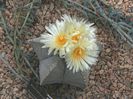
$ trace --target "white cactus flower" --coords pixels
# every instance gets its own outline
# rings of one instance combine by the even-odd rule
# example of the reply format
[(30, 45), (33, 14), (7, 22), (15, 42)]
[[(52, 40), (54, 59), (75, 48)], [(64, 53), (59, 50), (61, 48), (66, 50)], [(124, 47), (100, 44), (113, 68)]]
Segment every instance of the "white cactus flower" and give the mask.
[(66, 51), (67, 42), (66, 33), (62, 30), (64, 30), (64, 22), (62, 21), (58, 21), (57, 19), (56, 24), (53, 24), (49, 25), (49, 27), (46, 26), (46, 30), (49, 32), (47, 34), (45, 33), (40, 36), (44, 39), (40, 41), (43, 43), (44, 43), (43, 49), (44, 48), (48, 47), (49, 48), (48, 53), (49, 54), (53, 51), (54, 51), (54, 55), (58, 53), (59, 53), (60, 56), (63, 56), (64, 55)]
[(90, 69), (90, 66), (96, 63), (99, 51), (99, 49), (95, 42), (93, 41), (95, 40), (90, 40), (87, 38), (85, 38), (79, 42), (74, 46), (72, 47), (69, 53), (67, 53), (65, 59), (67, 64), (67, 68), (70, 68), (68, 69), (73, 70), (73, 73), (80, 71), (84, 71), (85, 70)]
[[(54, 55), (58, 53), (61, 58), (65, 58), (66, 62), (68, 68), (74, 72), (82, 71), (86, 70), (90, 68), (90, 65), (92, 65), (96, 63), (99, 51), (98, 51), (99, 49), (96, 43), (96, 28), (92, 27), (93, 23), (89, 23), (83, 20), (79, 20), (73, 17), (72, 19), (70, 16), (65, 15), (61, 18), (63, 19), (60, 21), (57, 20), (55, 24), (49, 25), (49, 27), (46, 27), (46, 29), (49, 33), (50, 34), (46, 33), (41, 36), (44, 39), (40, 41), (44, 43), (44, 46), (42, 47), (47, 47), (49, 48), (48, 53), (49, 51), (49, 55), (52, 51), (54, 51)], [(65, 57), (62, 57), (63, 56)]]

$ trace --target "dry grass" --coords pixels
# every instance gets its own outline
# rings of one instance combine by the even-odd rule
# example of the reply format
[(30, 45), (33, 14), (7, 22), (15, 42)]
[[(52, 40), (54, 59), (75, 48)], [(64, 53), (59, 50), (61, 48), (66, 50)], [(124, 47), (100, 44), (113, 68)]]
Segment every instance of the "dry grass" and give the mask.
[[(15, 10), (18, 4), (20, 8), (27, 4), (29, 8), (34, 6), (27, 0), (23, 0), (18, 3), (18, 0), (7, 0), (6, 5), (7, 3), (7, 8), (3, 14), (3, 18), (8, 22), (3, 26), (1, 24), (0, 31), (0, 52), (3, 59), (4, 56), (5, 63), (1, 59), (0, 62), (1, 66), (0, 71), (0, 99), (13, 99), (18, 97), (21, 99), (27, 99), (31, 98), (27, 91), (27, 85), (23, 79), (23, 76), (31, 77), (36, 76), (32, 73), (37, 71), (37, 67), (38, 61), (33, 53), (33, 49), (30, 45), (26, 43), (28, 39), (39, 37), (42, 32), (45, 32), (45, 25), (55, 22), (56, 19), (59, 19), (62, 14), (67, 14), (74, 15), (79, 17), (83, 17), (83, 14), (75, 9), (70, 8), (66, 9), (64, 6), (53, 0), (49, 1), (49, 0), (44, 1), (40, 7), (35, 10), (25, 10), (28, 12), (24, 14), (21, 10), (17, 12), (15, 19), (13, 18)], [(133, 57), (133, 49), (131, 49), (127, 43), (123, 42), (118, 42), (117, 38), (114, 37), (112, 31), (99, 27), (97, 35), (98, 40), (102, 43), (103, 47), (102, 51), (100, 55), (98, 63), (94, 66), (92, 68), (90, 72), (88, 85), (83, 92), (79, 89), (66, 85), (62, 85), (46, 86), (46, 89), (49, 89), (48, 92), (53, 98), (61, 97), (61, 99), (64, 99), (65, 96), (68, 99), (90, 99), (88, 98), (96, 99), (111, 98), (117, 98), (117, 97), (125, 99), (132, 99), (133, 97), (133, 61), (132, 63)], [(126, 12), (128, 8), (127, 3), (131, 5), (133, 4), (130, 0), (125, 3), (123, 1), (121, 4), (119, 3), (121, 0), (116, 4), (114, 0), (110, 0), (112, 5), (113, 3), (116, 8), (119, 7), (120, 9), (123, 5), (124, 7), (123, 11)], [(32, 69), (36, 71), (31, 70), (27, 65), (26, 61), (22, 59), (23, 54), (29, 63), (32, 54), (35, 58), (35, 63)], [(9, 68), (9, 66), (13, 69), (19, 74), (16, 75), (21, 75), (23, 81), (13, 76)], [(7, 30), (4, 28), (7, 24), (8, 26)], [(19, 17), (24, 15), (24, 18)], [(29, 15), (31, 20), (28, 20)], [(30, 22), (32, 24), (26, 24)], [(34, 18), (31, 16), (35, 16)], [(26, 80), (27, 83), (27, 77)]]

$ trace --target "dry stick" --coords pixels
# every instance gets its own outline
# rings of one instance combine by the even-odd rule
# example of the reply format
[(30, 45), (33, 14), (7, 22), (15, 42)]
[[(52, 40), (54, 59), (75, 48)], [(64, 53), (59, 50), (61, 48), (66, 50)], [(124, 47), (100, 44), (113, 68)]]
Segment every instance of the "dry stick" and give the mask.
[(34, 1), (36, 0), (33, 0), (30, 4), (30, 10), (27, 14), (22, 26), (21, 27), (21, 28), (19, 32), (19, 34), (21, 34), (24, 27), (27, 21), (29, 16), (30, 16), (31, 11), (33, 7)]
[[(107, 17), (105, 13), (102, 13), (102, 17), (106, 19), (113, 27), (120, 36), (130, 45), (131, 45), (132, 48), (133, 46), (133, 39), (125, 32), (123, 30), (120, 26), (119, 28), (119, 24), (113, 20)], [(90, 12), (95, 15), (98, 16), (96, 13), (93, 13), (95, 12), (87, 8), (76, 2), (71, 0), (67, 0), (67, 1), (80, 7), (89, 12)], [(101, 8), (97, 0), (95, 1), (98, 7)], [(103, 2), (104, 4), (106, 3), (104, 2)], [(125, 24), (127, 25), (126, 22)], [(101, 0), (101, 2), (102, 2), (102, 1)]]
[(26, 83), (27, 83), (27, 80), (22, 77), (10, 66), (9, 62), (5, 59), (4, 58), (2, 55), (3, 54), (0, 54), (0, 58), (4, 63), (11, 71), (14, 75), (15, 73), (15, 75)]
[[(9, 63), (5, 58), (4, 60), (4, 55), (3, 57), (1, 53), (0, 55), (0, 60), (1, 60), (5, 63), (3, 64), (7, 64), (6, 65), (11, 71), (15, 76), (19, 78), (27, 84), (28, 84), (29, 81), (23, 77), (20, 76), (16, 71), (16, 70), (11, 67)], [(22, 30), (27, 21), (28, 18), (30, 14), (31, 10), (33, 6), (34, 0), (33, 0), (31, 4), (30, 3), (31, 7), (30, 5), (30, 10), (27, 14), (24, 22), (19, 32), (21, 35), (22, 31)], [(8, 31), (7, 30), (5, 21), (2, 15), (2, 12), (0, 12), (0, 15), (2, 19), (3, 24), (5, 28), (6, 33), (11, 42), (12, 42), (12, 45), (14, 43), (12, 39), (10, 38), (9, 37), (11, 36), (8, 35)], [(42, 93), (40, 93), (39, 92), (31, 83), (31, 86), (38, 94), (39, 93), (39, 94), (43, 99), (44, 97), (40, 94)], [(52, 99), (52, 98), (47, 92), (47, 98)], [(27, 64), (27, 61), (26, 62)], [(29, 64), (28, 63), (28, 65), (29, 65)], [(32, 71), (33, 71), (33, 70), (32, 69)], [(37, 76), (37, 75), (36, 74), (36, 76)]]
[[(133, 48), (133, 39), (125, 32), (124, 32), (117, 22), (116, 22), (113, 20), (107, 17), (105, 13), (103, 13), (102, 16), (111, 23), (111, 24), (116, 30), (122, 37), (124, 39), (126, 40), (124, 41), (128, 40), (127, 43), (131, 45)], [(100, 6), (97, 0), (96, 2), (97, 5), (100, 9)], [(126, 26), (126, 23), (125, 24)], [(113, 24), (114, 25), (112, 25), (112, 24)], [(127, 26), (128, 26), (128, 25), (127, 24)]]
[(7, 23), (6, 23), (2, 13), (0, 10), (0, 15), (3, 26), (8, 39), (9, 39), (12, 44), (14, 43), (12, 38), (11, 38), (7, 29)]
[(85, 7), (80, 4), (78, 4), (78, 3), (71, 0), (66, 0), (69, 2), (73, 4), (77, 5), (86, 10), (90, 12), (95, 15), (98, 15), (95, 13), (93, 13), (95, 12)]
[[(24, 77), (22, 77), (10, 66), (9, 62), (5, 59), (4, 58), (4, 57), (1, 53), (0, 56), (0, 61), (1, 59), (4, 63), (11, 71), (15, 76), (19, 78), (27, 84), (28, 84), (28, 80), (23, 78)], [(44, 98), (41, 94), (42, 93), (38, 93), (40, 92), (31, 84), (31, 86), (40, 96)], [(48, 99), (52, 99), (52, 98), (47, 92), (47, 97)]]
[(39, 80), (39, 78), (35, 71), (34, 70), (29, 62), (26, 57), (23, 56), (24, 59), (27, 64), (32, 71), (34, 75), (35, 75), (38, 80)]

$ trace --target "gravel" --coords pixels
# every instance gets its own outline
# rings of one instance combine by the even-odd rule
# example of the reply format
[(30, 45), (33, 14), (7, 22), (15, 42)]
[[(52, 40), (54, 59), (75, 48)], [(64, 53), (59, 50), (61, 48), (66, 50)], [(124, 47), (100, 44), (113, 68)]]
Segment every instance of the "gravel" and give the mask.
[[(58, 98), (56, 97), (61, 97), (61, 99), (64, 99), (64, 97), (67, 97), (67, 99), (86, 99), (90, 98), (95, 99), (103, 99), (103, 97), (108, 99), (109, 97), (112, 99), (120, 98), (121, 99), (132, 99), (133, 97), (133, 49), (130, 48), (125, 42), (119, 43), (118, 42), (112, 34), (112, 32), (106, 29), (103, 28), (98, 30), (97, 36), (99, 43), (100, 41), (103, 47), (98, 60), (99, 60), (96, 65), (95, 65), (91, 68), (90, 73), (88, 79), (89, 80), (87, 86), (83, 91), (77, 88), (71, 86), (65, 85), (61, 85), (55, 90), (49, 90), (49, 94), (56, 99)], [(61, 6), (56, 2), (53, 0), (49, 1), (47, 0), (36, 13), (37, 21), (35, 25), (28, 30), (33, 33), (32, 36), (26, 36), (22, 37), (24, 41), (28, 40), (29, 39), (39, 37), (41, 33), (45, 32), (45, 25), (47, 25), (56, 21), (56, 19), (59, 19), (61, 15), (66, 14), (74, 15), (77, 16), (82, 17), (82, 15), (76, 11), (72, 9), (67, 10)], [(22, 81), (17, 78), (15, 78), (4, 63), (0, 59), (0, 99), (29, 99), (31, 98), (29, 94), (28, 94), (26, 90), (26, 86)], [(5, 34), (2, 28), (0, 26), (0, 53), (5, 55), (6, 59), (10, 64), (13, 68), (16, 68), (16, 64), (14, 60), (13, 53), (13, 47), (6, 39)], [(127, 0), (109, 0), (109, 3), (113, 5), (115, 8), (119, 8), (120, 9), (128, 15), (132, 15), (132, 12), (128, 11), (133, 5), (133, 1)], [(5, 14), (7, 16), (6, 18), (10, 21), (12, 27), (13, 22), (11, 20), (12, 13), (11, 8), (13, 9), (13, 6), (9, 6), (6, 8), (8, 8)], [(27, 52), (33, 51), (33, 50), (30, 45), (27, 44), (22, 46), (22, 50), (25, 52), (29, 51)], [(10, 5), (14, 5), (16, 0), (12, 0), (10, 4)], [(50, 89), (54, 88), (52, 85)]]

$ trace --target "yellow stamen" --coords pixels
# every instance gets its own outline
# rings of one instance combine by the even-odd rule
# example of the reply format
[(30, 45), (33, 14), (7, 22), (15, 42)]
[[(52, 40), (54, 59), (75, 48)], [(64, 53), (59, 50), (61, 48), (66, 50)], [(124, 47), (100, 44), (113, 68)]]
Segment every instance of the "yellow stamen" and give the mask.
[(84, 49), (83, 49), (79, 47), (78, 47), (76, 48), (75, 48), (72, 54), (73, 58), (77, 60), (83, 58), (85, 54), (85, 53)]
[(79, 35), (81, 34), (77, 34), (73, 36), (72, 35), (72, 39), (74, 43), (77, 43), (79, 40), (81, 36)]
[(66, 44), (67, 40), (66, 41), (65, 35), (58, 35), (56, 38), (56, 43), (58, 47), (61, 47)]

